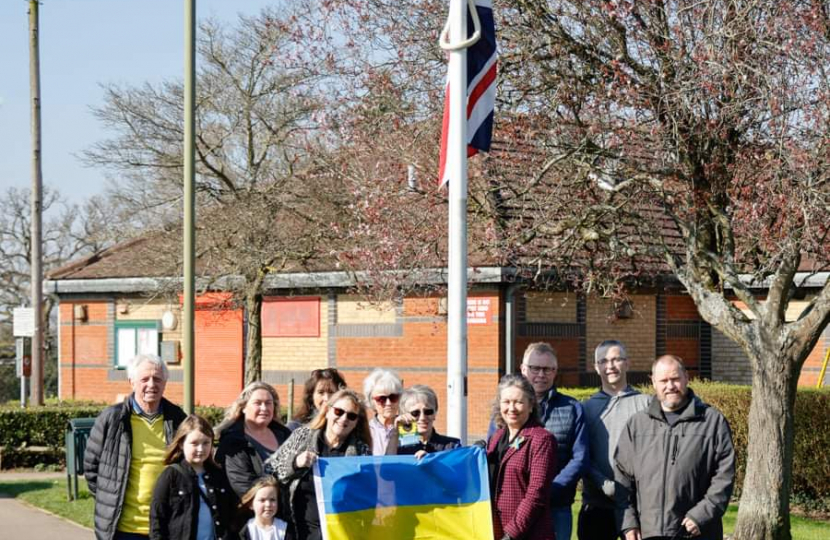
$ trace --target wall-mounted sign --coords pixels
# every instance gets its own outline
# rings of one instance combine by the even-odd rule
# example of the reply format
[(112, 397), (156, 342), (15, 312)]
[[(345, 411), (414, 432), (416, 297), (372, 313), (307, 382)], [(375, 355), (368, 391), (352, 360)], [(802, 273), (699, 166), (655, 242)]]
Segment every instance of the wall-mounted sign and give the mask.
[(467, 299), (467, 324), (490, 324), (492, 312), (491, 298), (481, 298), (473, 297)]

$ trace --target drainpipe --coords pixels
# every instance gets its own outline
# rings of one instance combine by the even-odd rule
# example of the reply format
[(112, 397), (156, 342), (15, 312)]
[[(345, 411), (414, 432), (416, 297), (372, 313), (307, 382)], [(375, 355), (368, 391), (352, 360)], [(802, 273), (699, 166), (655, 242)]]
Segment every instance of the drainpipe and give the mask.
[(515, 361), (515, 347), (516, 325), (516, 310), (515, 293), (519, 285), (516, 283), (512, 283), (506, 289), (505, 296), (505, 370), (506, 374), (512, 374), (516, 372)]

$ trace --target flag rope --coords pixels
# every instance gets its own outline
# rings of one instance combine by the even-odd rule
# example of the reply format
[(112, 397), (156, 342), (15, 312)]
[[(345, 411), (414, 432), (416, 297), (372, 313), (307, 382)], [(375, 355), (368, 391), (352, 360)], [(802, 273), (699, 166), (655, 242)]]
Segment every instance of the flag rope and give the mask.
[(474, 27), (474, 32), (471, 37), (455, 44), (449, 43), (450, 22), (449, 17), (440, 35), (439, 44), (442, 49), (449, 51), (455, 51), (470, 47), (478, 41), (481, 37), (481, 27), (476, 8), (475, 0), (467, 0)]

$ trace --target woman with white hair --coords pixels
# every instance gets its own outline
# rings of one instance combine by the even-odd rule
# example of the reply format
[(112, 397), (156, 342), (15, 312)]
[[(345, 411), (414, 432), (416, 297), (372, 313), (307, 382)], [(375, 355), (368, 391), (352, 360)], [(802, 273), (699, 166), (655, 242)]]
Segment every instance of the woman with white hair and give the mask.
[(389, 453), (393, 453), (389, 446), (390, 439), (396, 434), (396, 420), (399, 410), (399, 402), (403, 389), (402, 381), (393, 371), (377, 368), (364, 381), (364, 393), (368, 401), (368, 406), (374, 410), (375, 415), (369, 423), (372, 439), (372, 455), (385, 455)]
[(419, 459), (427, 454), (457, 448), (462, 445), (459, 439), (439, 434), (434, 428), (434, 424), (438, 410), (438, 399), (436, 393), (429, 386), (421, 385), (414, 385), (404, 391), (400, 401), (401, 414), (397, 420), (397, 424), (415, 425), (415, 436), (409, 444), (403, 444), (398, 437), (392, 437), (390, 443), (390, 453), (397, 453), (397, 455), (414, 455)]

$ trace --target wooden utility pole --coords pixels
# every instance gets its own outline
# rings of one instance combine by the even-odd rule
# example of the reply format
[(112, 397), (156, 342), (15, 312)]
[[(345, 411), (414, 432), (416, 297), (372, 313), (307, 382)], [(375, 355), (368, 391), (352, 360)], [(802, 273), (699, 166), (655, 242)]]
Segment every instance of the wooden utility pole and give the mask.
[(32, 102), (31, 115), (32, 157), (31, 229), (31, 301), (34, 312), (34, 331), (31, 348), (32, 362), (31, 387), (31, 405), (43, 405), (44, 401), (43, 381), (44, 377), (44, 331), (42, 285), (42, 159), (41, 136), (41, 103), (39, 57), (39, 5), (37, 0), (29, 0), (30, 59), (30, 89)]

